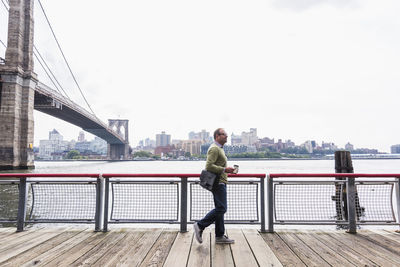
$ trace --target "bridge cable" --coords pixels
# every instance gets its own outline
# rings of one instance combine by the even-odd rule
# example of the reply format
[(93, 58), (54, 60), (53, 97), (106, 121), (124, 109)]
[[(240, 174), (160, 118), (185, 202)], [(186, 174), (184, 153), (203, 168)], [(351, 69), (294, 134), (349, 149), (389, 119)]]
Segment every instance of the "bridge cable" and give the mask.
[[(62, 95), (61, 91), (59, 90), (58, 86), (61, 88), (67, 98), (71, 100), (71, 99), (65, 91), (51, 70), (35, 45), (34, 44), (34, 49), (36, 49), (36, 53), (34, 50), (33, 53), (34, 55), (41, 66), (50, 80), (53, 84), (58, 92)], [(43, 62), (47, 68), (51, 75), (51, 77), (49, 74), (46, 69), (43, 65), (41, 61), (40, 63), (39, 57)], [(9, 13), (9, 8), (5, 5), (4, 0), (1, 0), (4, 6)], [(0, 41), (5, 48), (7, 48), (7, 47), (1, 39), (0, 40)], [(59, 86), (56, 85), (52, 78), (53, 77), (56, 82), (58, 85)], [(9, 1), (7, 0), (6, 0), (7, 2)]]
[[(34, 53), (37, 58), (37, 54), (43, 62), (45, 66), (46, 66), (49, 71), (51, 75), (54, 79), (58, 85), (64, 93), (67, 98), (71, 100), (71, 99), (61, 85), (48, 65), (35, 45), (33, 46), (36, 51), (36, 54), (34, 51)], [(44, 66), (41, 63), (42, 67)], [(63, 94), (60, 92), (59, 90), (60, 94)], [(53, 83), (54, 85), (54, 82)]]
[(72, 75), (73, 79), (79, 90), (84, 100), (89, 108), (92, 112), (92, 114), (96, 116), (93, 110), (86, 99), (75, 77), (64, 54), (62, 49), (54, 32), (53, 29), (41, 2), (42, 1), (38, 0), (40, 6), (43, 13), (50, 28), (54, 38), (62, 55), (65, 62), (68, 68), (71, 75)]
[(41, 66), (52, 83), (54, 85), (56, 90), (62, 95), (61, 91), (59, 89), (52, 78), (49, 74), (45, 67), (44, 67), (42, 63), (39, 59), (38, 55), (35, 52), (33, 53), (37, 61)]
[(6, 49), (7, 47), (4, 42), (0, 39), (0, 42)]
[[(5, 0), (1, 0), (3, 4), (7, 11), (9, 11), (9, 7), (7, 7), (7, 6), (4, 1)], [(9, 4), (8, 0), (6, 0), (8, 4)]]

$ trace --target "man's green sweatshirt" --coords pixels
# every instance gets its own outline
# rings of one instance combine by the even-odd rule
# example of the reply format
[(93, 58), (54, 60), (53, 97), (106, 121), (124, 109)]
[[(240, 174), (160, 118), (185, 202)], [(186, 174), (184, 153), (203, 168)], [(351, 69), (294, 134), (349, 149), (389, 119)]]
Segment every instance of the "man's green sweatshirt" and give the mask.
[(207, 172), (208, 171), (220, 175), (220, 182), (227, 184), (227, 175), (224, 171), (224, 168), (227, 167), (227, 158), (225, 154), (224, 150), (214, 143), (209, 147), (207, 154), (206, 167)]

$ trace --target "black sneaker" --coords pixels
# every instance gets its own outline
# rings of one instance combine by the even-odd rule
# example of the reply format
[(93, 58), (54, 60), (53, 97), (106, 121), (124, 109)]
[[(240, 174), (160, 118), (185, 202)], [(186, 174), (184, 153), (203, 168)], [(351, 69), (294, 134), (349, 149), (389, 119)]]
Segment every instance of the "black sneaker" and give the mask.
[(197, 221), (196, 224), (195, 222), (193, 226), (194, 230), (196, 239), (200, 244), (203, 242), (202, 237), (203, 230), (199, 229), (201, 228), (199, 227)]
[(218, 237), (216, 237), (216, 243), (219, 244), (233, 244), (235, 241), (231, 239), (229, 239), (225, 234), (224, 236)]

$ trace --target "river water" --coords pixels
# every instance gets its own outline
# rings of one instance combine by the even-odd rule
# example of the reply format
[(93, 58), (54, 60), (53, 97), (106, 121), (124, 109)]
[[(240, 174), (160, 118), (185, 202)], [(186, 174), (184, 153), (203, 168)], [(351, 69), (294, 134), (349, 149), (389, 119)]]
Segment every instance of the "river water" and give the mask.
[[(35, 162), (36, 168), (31, 172), (40, 173), (200, 173), (205, 166), (205, 161), (123, 161), (111, 162), (105, 161), (95, 162), (75, 161), (43, 162)], [(232, 166), (235, 164), (239, 165), (239, 173), (334, 173), (335, 160), (243, 160), (245, 161), (230, 160), (228, 165)], [(400, 159), (372, 159), (370, 160), (353, 160), (354, 172), (359, 173), (400, 173)]]

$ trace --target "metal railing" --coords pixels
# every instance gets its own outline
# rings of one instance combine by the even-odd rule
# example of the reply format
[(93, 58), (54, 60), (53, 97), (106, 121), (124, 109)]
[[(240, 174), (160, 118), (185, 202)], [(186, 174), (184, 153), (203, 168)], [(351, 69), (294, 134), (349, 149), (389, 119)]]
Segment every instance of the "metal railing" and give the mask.
[[(108, 231), (108, 223), (179, 223), (181, 232), (187, 232), (187, 224), (200, 219), (213, 207), (212, 194), (200, 187), (198, 182), (199, 174), (101, 174), (105, 181), (105, 192), (103, 224), (103, 231)], [(228, 187), (228, 211), (226, 215), (226, 223), (255, 224), (261, 224), (261, 231), (265, 231), (265, 195), (264, 188), (266, 174), (239, 174), (229, 175), (231, 179)], [(258, 178), (253, 181), (244, 181), (236, 178)], [(239, 188), (246, 188), (250, 190), (236, 190)]]
[[(371, 174), (336, 173), (332, 174), (270, 174), (267, 179), (268, 211), (268, 232), (274, 232), (274, 224), (297, 224), (342, 225), (347, 226), (348, 232), (355, 233), (358, 225), (400, 225), (400, 174)], [(395, 202), (397, 213), (397, 221), (394, 209)], [(290, 178), (285, 180), (281, 178)]]
[[(102, 204), (101, 197), (101, 181), (98, 174), (19, 174), (11, 173), (9, 174), (0, 174), (0, 185), (10, 183), (18, 184), (18, 195), (9, 196), (10, 201), (18, 200), (18, 205), (17, 210), (11, 209), (10, 213), (17, 213), (15, 218), (0, 221), (3, 222), (14, 222), (17, 226), (17, 231), (23, 231), (25, 223), (95, 223), (95, 231), (101, 231), (100, 220)], [(28, 209), (30, 209), (28, 217)]]
[[(94, 223), (96, 231), (107, 231), (109, 223), (179, 223), (181, 232), (187, 231), (187, 224), (196, 221), (206, 214), (213, 206), (212, 194), (199, 186), (199, 174), (14, 174), (0, 174), (0, 186), (5, 185), (14, 186), (14, 204), (19, 206), (14, 211), (16, 216), (4, 219), (0, 217), (0, 222), (16, 222), (18, 231), (23, 231), (25, 223)], [(228, 210), (226, 217), (226, 223), (255, 224), (261, 224), (261, 231), (265, 231), (265, 195), (264, 188), (266, 174), (231, 174), (228, 189)], [(3, 204), (10, 205), (0, 197), (0, 211)], [(241, 178), (257, 178), (254, 180), (238, 180)]]

